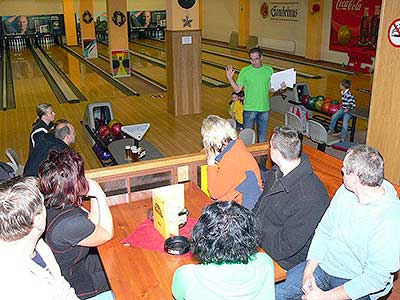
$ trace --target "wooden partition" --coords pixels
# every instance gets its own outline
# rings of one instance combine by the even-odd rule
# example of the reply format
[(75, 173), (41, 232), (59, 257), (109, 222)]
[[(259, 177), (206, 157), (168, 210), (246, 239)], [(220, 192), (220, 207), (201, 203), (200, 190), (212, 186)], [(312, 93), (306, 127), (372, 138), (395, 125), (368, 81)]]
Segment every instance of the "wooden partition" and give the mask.
[[(307, 11), (307, 20), (306, 43), (306, 48), (305, 57), (309, 59), (316, 60), (320, 60), (321, 56), (322, 31), (323, 27), (323, 7), (324, 1), (318, 0), (308, 0)], [(315, 12), (312, 9), (314, 5), (319, 5), (320, 10)]]

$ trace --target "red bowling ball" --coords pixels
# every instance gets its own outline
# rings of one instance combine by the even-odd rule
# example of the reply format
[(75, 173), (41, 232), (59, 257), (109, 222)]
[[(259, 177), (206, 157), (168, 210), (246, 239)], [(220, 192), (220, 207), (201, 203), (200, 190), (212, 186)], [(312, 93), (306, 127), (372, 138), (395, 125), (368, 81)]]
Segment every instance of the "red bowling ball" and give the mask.
[(108, 135), (110, 134), (110, 130), (109, 130), (108, 126), (104, 125), (101, 125), (98, 130), (98, 132), (101, 137), (102, 138), (103, 138)]
[(116, 123), (112, 125), (111, 130), (111, 134), (115, 136), (119, 136), (121, 133), (122, 124), (120, 123)]
[(331, 104), (328, 109), (328, 113), (329, 115), (333, 115), (335, 113), (340, 109), (339, 105), (335, 104)]
[(324, 103), (321, 107), (321, 111), (322, 111), (326, 113), (328, 113), (330, 105), (332, 104), (329, 103)]

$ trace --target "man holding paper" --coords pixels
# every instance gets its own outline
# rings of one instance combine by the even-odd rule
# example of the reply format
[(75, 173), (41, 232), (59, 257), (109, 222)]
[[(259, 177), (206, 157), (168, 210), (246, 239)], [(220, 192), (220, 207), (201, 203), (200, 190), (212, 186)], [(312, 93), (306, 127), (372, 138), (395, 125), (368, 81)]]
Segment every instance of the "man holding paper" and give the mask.
[(244, 110), (243, 116), (244, 120), (244, 128), (254, 128), (255, 121), (257, 122), (258, 138), (258, 142), (265, 142), (266, 140), (269, 117), (269, 94), (271, 77), (273, 73), (273, 68), (262, 63), (263, 56), (260, 48), (252, 48), (249, 52), (250, 62), (251, 64), (241, 69), (237, 81), (234, 80), (233, 77), (235, 70), (232, 65), (228, 65), (226, 68), (227, 77), (235, 92), (239, 92), (244, 88), (245, 93)]

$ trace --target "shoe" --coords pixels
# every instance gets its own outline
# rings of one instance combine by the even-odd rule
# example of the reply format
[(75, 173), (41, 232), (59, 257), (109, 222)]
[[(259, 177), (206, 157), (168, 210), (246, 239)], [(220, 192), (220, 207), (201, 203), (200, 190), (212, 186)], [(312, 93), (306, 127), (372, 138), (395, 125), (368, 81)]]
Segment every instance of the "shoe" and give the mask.
[(333, 132), (334, 131), (330, 129), (326, 132), (329, 134), (332, 134)]

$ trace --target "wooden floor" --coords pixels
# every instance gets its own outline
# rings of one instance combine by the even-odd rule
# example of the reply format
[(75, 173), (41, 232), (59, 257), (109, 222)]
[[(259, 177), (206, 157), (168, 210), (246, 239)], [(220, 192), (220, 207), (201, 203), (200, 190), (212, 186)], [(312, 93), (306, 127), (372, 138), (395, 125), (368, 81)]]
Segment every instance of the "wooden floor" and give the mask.
[[(12, 67), (16, 97), (16, 110), (0, 111), (0, 161), (8, 161), (3, 151), (8, 147), (15, 148), (23, 165), (26, 161), (28, 153), (28, 141), (32, 123), (35, 118), (35, 108), (38, 103), (45, 102), (51, 103), (56, 114), (56, 118), (63, 118), (69, 120), (74, 126), (77, 132), (76, 142), (73, 147), (79, 151), (84, 158), (87, 169), (96, 168), (101, 166), (96, 157), (92, 151), (80, 124), (85, 109), (88, 102), (108, 100), (112, 103), (114, 116), (124, 124), (131, 124), (149, 122), (151, 126), (145, 137), (166, 156), (170, 156), (198, 152), (201, 148), (201, 138), (200, 129), (202, 120), (211, 113), (228, 118), (228, 104), (232, 88), (212, 88), (206, 85), (202, 85), (202, 113), (195, 115), (175, 117), (167, 112), (165, 92), (163, 98), (152, 98), (153, 93), (147, 94), (140, 91), (141, 96), (127, 97), (88, 68), (59, 49), (54, 48), (47, 51), (65, 69), (67, 74), (89, 100), (76, 104), (60, 104), (56, 99), (28, 50), (17, 53), (12, 53)], [(357, 91), (357, 87), (371, 90), (372, 82), (371, 75), (365, 74), (352, 76), (322, 69), (288, 62), (283, 60), (273, 60), (265, 59), (265, 63), (269, 63), (287, 68), (295, 66), (297, 70), (322, 76), (322, 79), (312, 79), (298, 78), (298, 82), (308, 82), (311, 88), (312, 95), (323, 95), (335, 98), (340, 98), (339, 89), (339, 82), (346, 77), (353, 82), (352, 90), (359, 107), (368, 107), (370, 100), (370, 94)], [(164, 82), (166, 77), (165, 69), (132, 57), (133, 68), (139, 68), (149, 76)], [(244, 67), (246, 63), (210, 54), (203, 54), (203, 58), (223, 64), (232, 64), (237, 68)], [(202, 71), (209, 76), (225, 81), (224, 72), (216, 68), (205, 66)], [(203, 45), (204, 48), (241, 57), (247, 57), (245, 53), (215, 46)], [(269, 129), (269, 134), (275, 126), (283, 124), (283, 115), (272, 111)], [(148, 48), (141, 46), (140, 51), (146, 51), (149, 55), (162, 57), (162, 51)], [(366, 130), (366, 122), (358, 122), (357, 130)], [(152, 43), (163, 44), (152, 41), (148, 42)], [(131, 48), (137, 47), (131, 44)]]

